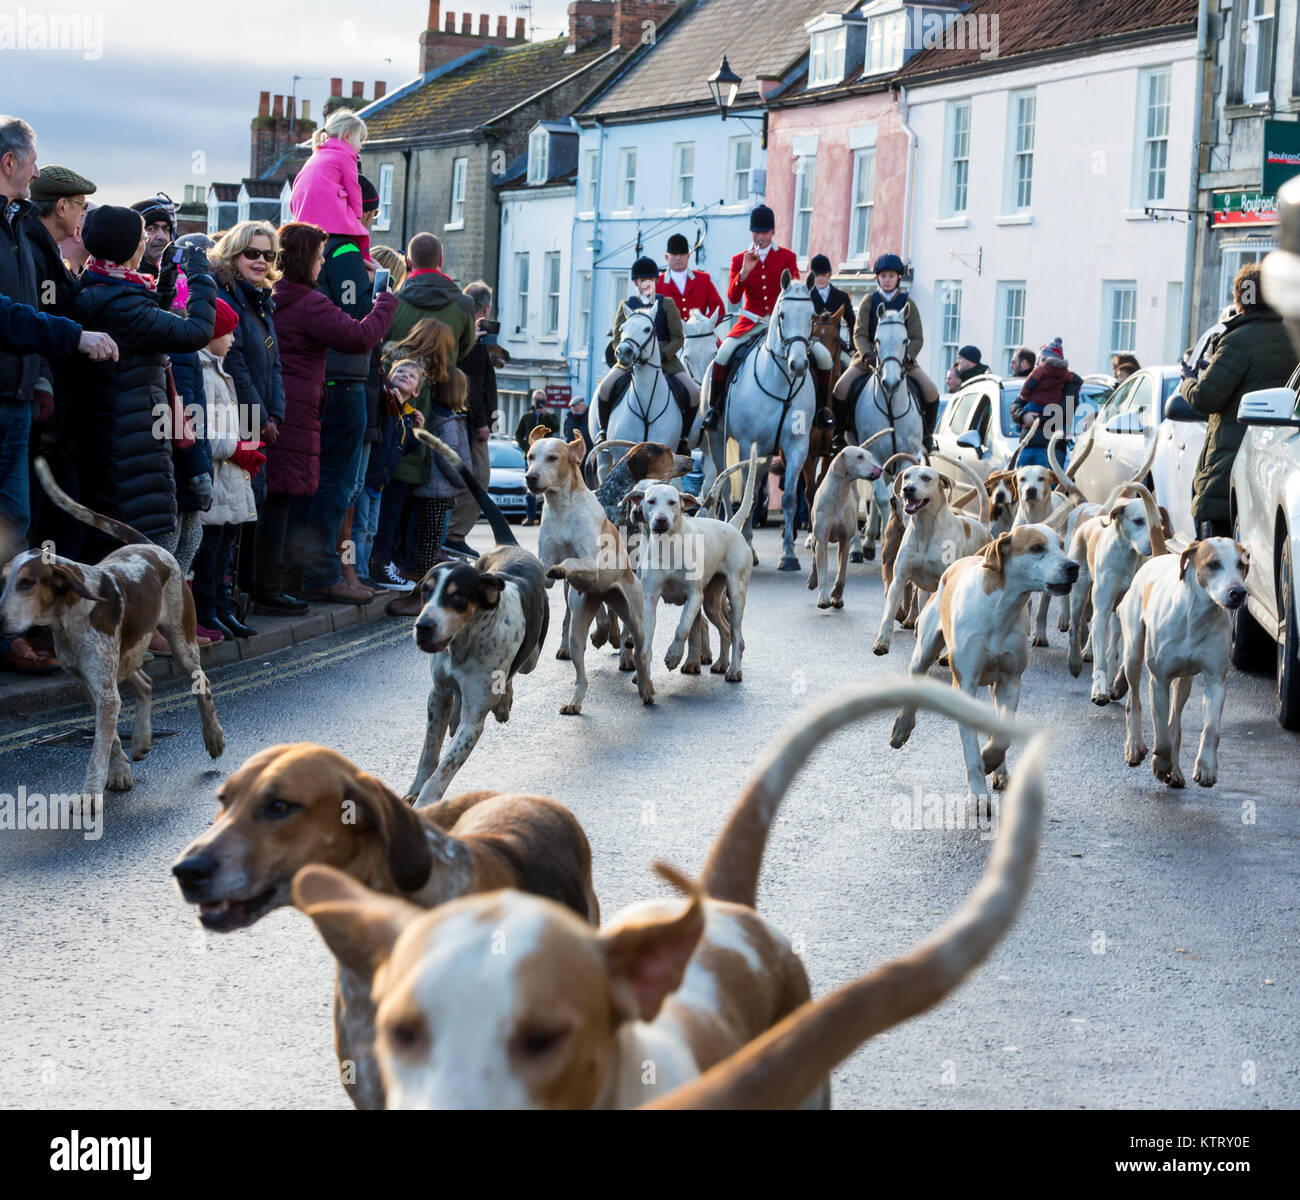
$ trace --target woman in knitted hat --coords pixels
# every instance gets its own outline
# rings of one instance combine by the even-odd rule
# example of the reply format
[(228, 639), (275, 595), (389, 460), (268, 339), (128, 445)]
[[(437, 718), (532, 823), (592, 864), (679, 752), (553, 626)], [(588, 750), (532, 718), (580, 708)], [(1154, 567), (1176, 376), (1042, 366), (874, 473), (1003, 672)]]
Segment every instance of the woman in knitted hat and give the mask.
[[(176, 491), (171, 438), (180, 438), (184, 430), (176, 429), (168, 386), (168, 354), (198, 350), (212, 338), (216, 286), (203, 249), (190, 245), (179, 252), (189, 289), (185, 312), (178, 315), (158, 300), (155, 277), (137, 271), (146, 247), (145, 225), (139, 213), (121, 206), (101, 206), (87, 216), (81, 236), (89, 255), (76, 302), (77, 319), (84, 327), (109, 333), (119, 345), (119, 361), (80, 365), (78, 476), (83, 504), (121, 521), (173, 552), (178, 538)], [(82, 557), (93, 563), (119, 544), (89, 530)]]

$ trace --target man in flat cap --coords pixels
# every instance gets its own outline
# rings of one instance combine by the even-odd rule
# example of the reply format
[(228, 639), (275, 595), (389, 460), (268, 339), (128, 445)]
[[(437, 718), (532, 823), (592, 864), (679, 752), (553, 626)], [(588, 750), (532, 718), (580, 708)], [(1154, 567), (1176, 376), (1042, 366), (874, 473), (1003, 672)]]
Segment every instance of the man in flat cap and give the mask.
[[(70, 270), (62, 255), (60, 243), (79, 234), (95, 183), (69, 168), (59, 165), (43, 167), (31, 188), (31, 199), (37, 210), (37, 219), (26, 223), (24, 231), (30, 243), (36, 277), (39, 309), (48, 314), (75, 320), (74, 305), (80, 287), (77, 274)], [(74, 462), (74, 432), (70, 426), (76, 375), (72, 361), (66, 358), (42, 357), (36, 386), (29, 455), (45, 455), (60, 486), (75, 498), (79, 493)], [(33, 489), (30, 497), (31, 513), (29, 540), (33, 545), (52, 539), (65, 555), (75, 556), (84, 537), (84, 527), (50, 503), (42, 489)]]
[(159, 192), (154, 197), (134, 203), (131, 208), (140, 213), (144, 221), (147, 240), (145, 254), (138, 268), (138, 272), (158, 276), (161, 272), (161, 259), (166, 247), (175, 239), (175, 204), (165, 193)]

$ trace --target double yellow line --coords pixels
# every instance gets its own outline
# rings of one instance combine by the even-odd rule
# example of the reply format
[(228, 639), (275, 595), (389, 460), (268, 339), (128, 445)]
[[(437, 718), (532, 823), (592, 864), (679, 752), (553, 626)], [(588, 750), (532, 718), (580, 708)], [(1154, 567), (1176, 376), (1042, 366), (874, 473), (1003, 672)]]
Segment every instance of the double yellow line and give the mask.
[[(384, 627), (359, 638), (337, 644), (329, 648), (311, 652), (291, 662), (266, 664), (244, 674), (233, 672), (231, 686), (213, 685), (213, 696), (218, 700), (269, 683), (277, 683), (311, 671), (353, 658), (374, 649), (381, 649), (410, 640), (410, 625), (403, 621), (398, 628)], [(94, 720), (92, 712), (42, 723), (0, 736), (0, 755), (29, 747), (36, 738), (60, 730), (70, 732)], [(152, 711), (154, 717), (193, 704), (193, 697), (187, 686), (181, 686), (175, 691), (153, 702)], [(122, 715), (126, 716), (135, 706), (124, 705)]]

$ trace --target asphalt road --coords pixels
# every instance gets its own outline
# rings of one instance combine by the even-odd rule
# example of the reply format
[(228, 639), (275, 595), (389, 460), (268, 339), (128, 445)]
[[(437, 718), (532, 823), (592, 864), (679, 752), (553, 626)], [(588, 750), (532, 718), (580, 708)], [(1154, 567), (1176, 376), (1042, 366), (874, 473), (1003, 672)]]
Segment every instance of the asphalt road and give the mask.
[[(1033, 652), (1020, 712), (1057, 735), (1048, 768), (1048, 815), (1033, 888), (1017, 925), (986, 965), (940, 1008), (874, 1040), (834, 1075), (836, 1107), (1279, 1107), (1300, 1104), (1300, 1028), (1295, 1018), (1300, 861), (1297, 741), (1274, 724), (1270, 678), (1235, 675), (1230, 681), (1217, 787), (1172, 792), (1122, 761), (1123, 708), (1091, 706), (1087, 677), (1071, 680), (1053, 620), (1050, 649)], [(337, 748), (402, 792), (412, 777), (422, 739), (429, 662), (410, 642), (408, 622), (391, 621), (213, 676), (228, 751), (216, 765), (204, 753), (192, 700), (164, 695), (155, 705), (156, 747), (135, 769), (135, 790), (107, 798), (103, 838), (86, 842), (78, 832), (0, 831), (1, 1104), (8, 1106), (347, 1107), (335, 1073), (331, 1020), (332, 959), (307, 920), (287, 909), (231, 936), (203, 933), (170, 881), (170, 863), (213, 816), (215, 784), (261, 746), (312, 740)], [(744, 683), (666, 673), (661, 663), (672, 623), (660, 617), (655, 706), (647, 711), (607, 650), (588, 652), (591, 686), (581, 718), (560, 718), (573, 670), (553, 659), (557, 621), (537, 672), (519, 681), (511, 723), (490, 726), (456, 784), (543, 792), (570, 804), (593, 843), (595, 884), (605, 914), (665, 889), (648, 869), (656, 857), (697, 870), (757, 755), (803, 705), (841, 686), (904, 671), (914, 639), (901, 631), (888, 659), (870, 654), (882, 597), (876, 564), (853, 568), (844, 611), (818, 612), (801, 576), (776, 574), (779, 541), (771, 528), (756, 535), (761, 557), (749, 596)], [(800, 944), (817, 995), (909, 949), (957, 907), (983, 870), (989, 846), (976, 830), (896, 830), (890, 820), (900, 796), (965, 793), (957, 730), (926, 714), (903, 751), (887, 748), (888, 717), (843, 732), (820, 750), (794, 786), (771, 834), (759, 908)], [(89, 741), (32, 743), (89, 727), (85, 713), (0, 725), (0, 792), (70, 791), (80, 787)], [(1199, 684), (1188, 708), (1183, 764), (1188, 777), (1200, 726)]]

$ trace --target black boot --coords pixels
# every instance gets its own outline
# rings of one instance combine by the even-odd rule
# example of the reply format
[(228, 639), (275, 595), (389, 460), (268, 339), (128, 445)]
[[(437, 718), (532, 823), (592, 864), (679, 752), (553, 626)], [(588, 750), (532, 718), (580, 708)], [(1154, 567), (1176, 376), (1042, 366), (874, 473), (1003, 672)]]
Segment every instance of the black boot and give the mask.
[(920, 405), (920, 413), (922, 422), (923, 442), (923, 448), (928, 451), (938, 449), (933, 436), (937, 421), (939, 405), (937, 400), (931, 401), (921, 400)]
[(725, 410), (725, 393), (729, 366), (715, 361), (712, 366), (710, 393), (711, 403), (703, 418), (702, 429), (715, 432), (719, 427)]
[(235, 612), (228, 589), (221, 589), (218, 594), (216, 615), (218, 623), (217, 627), (236, 638), (249, 638), (257, 635), (258, 630), (244, 624), (238, 617)]

